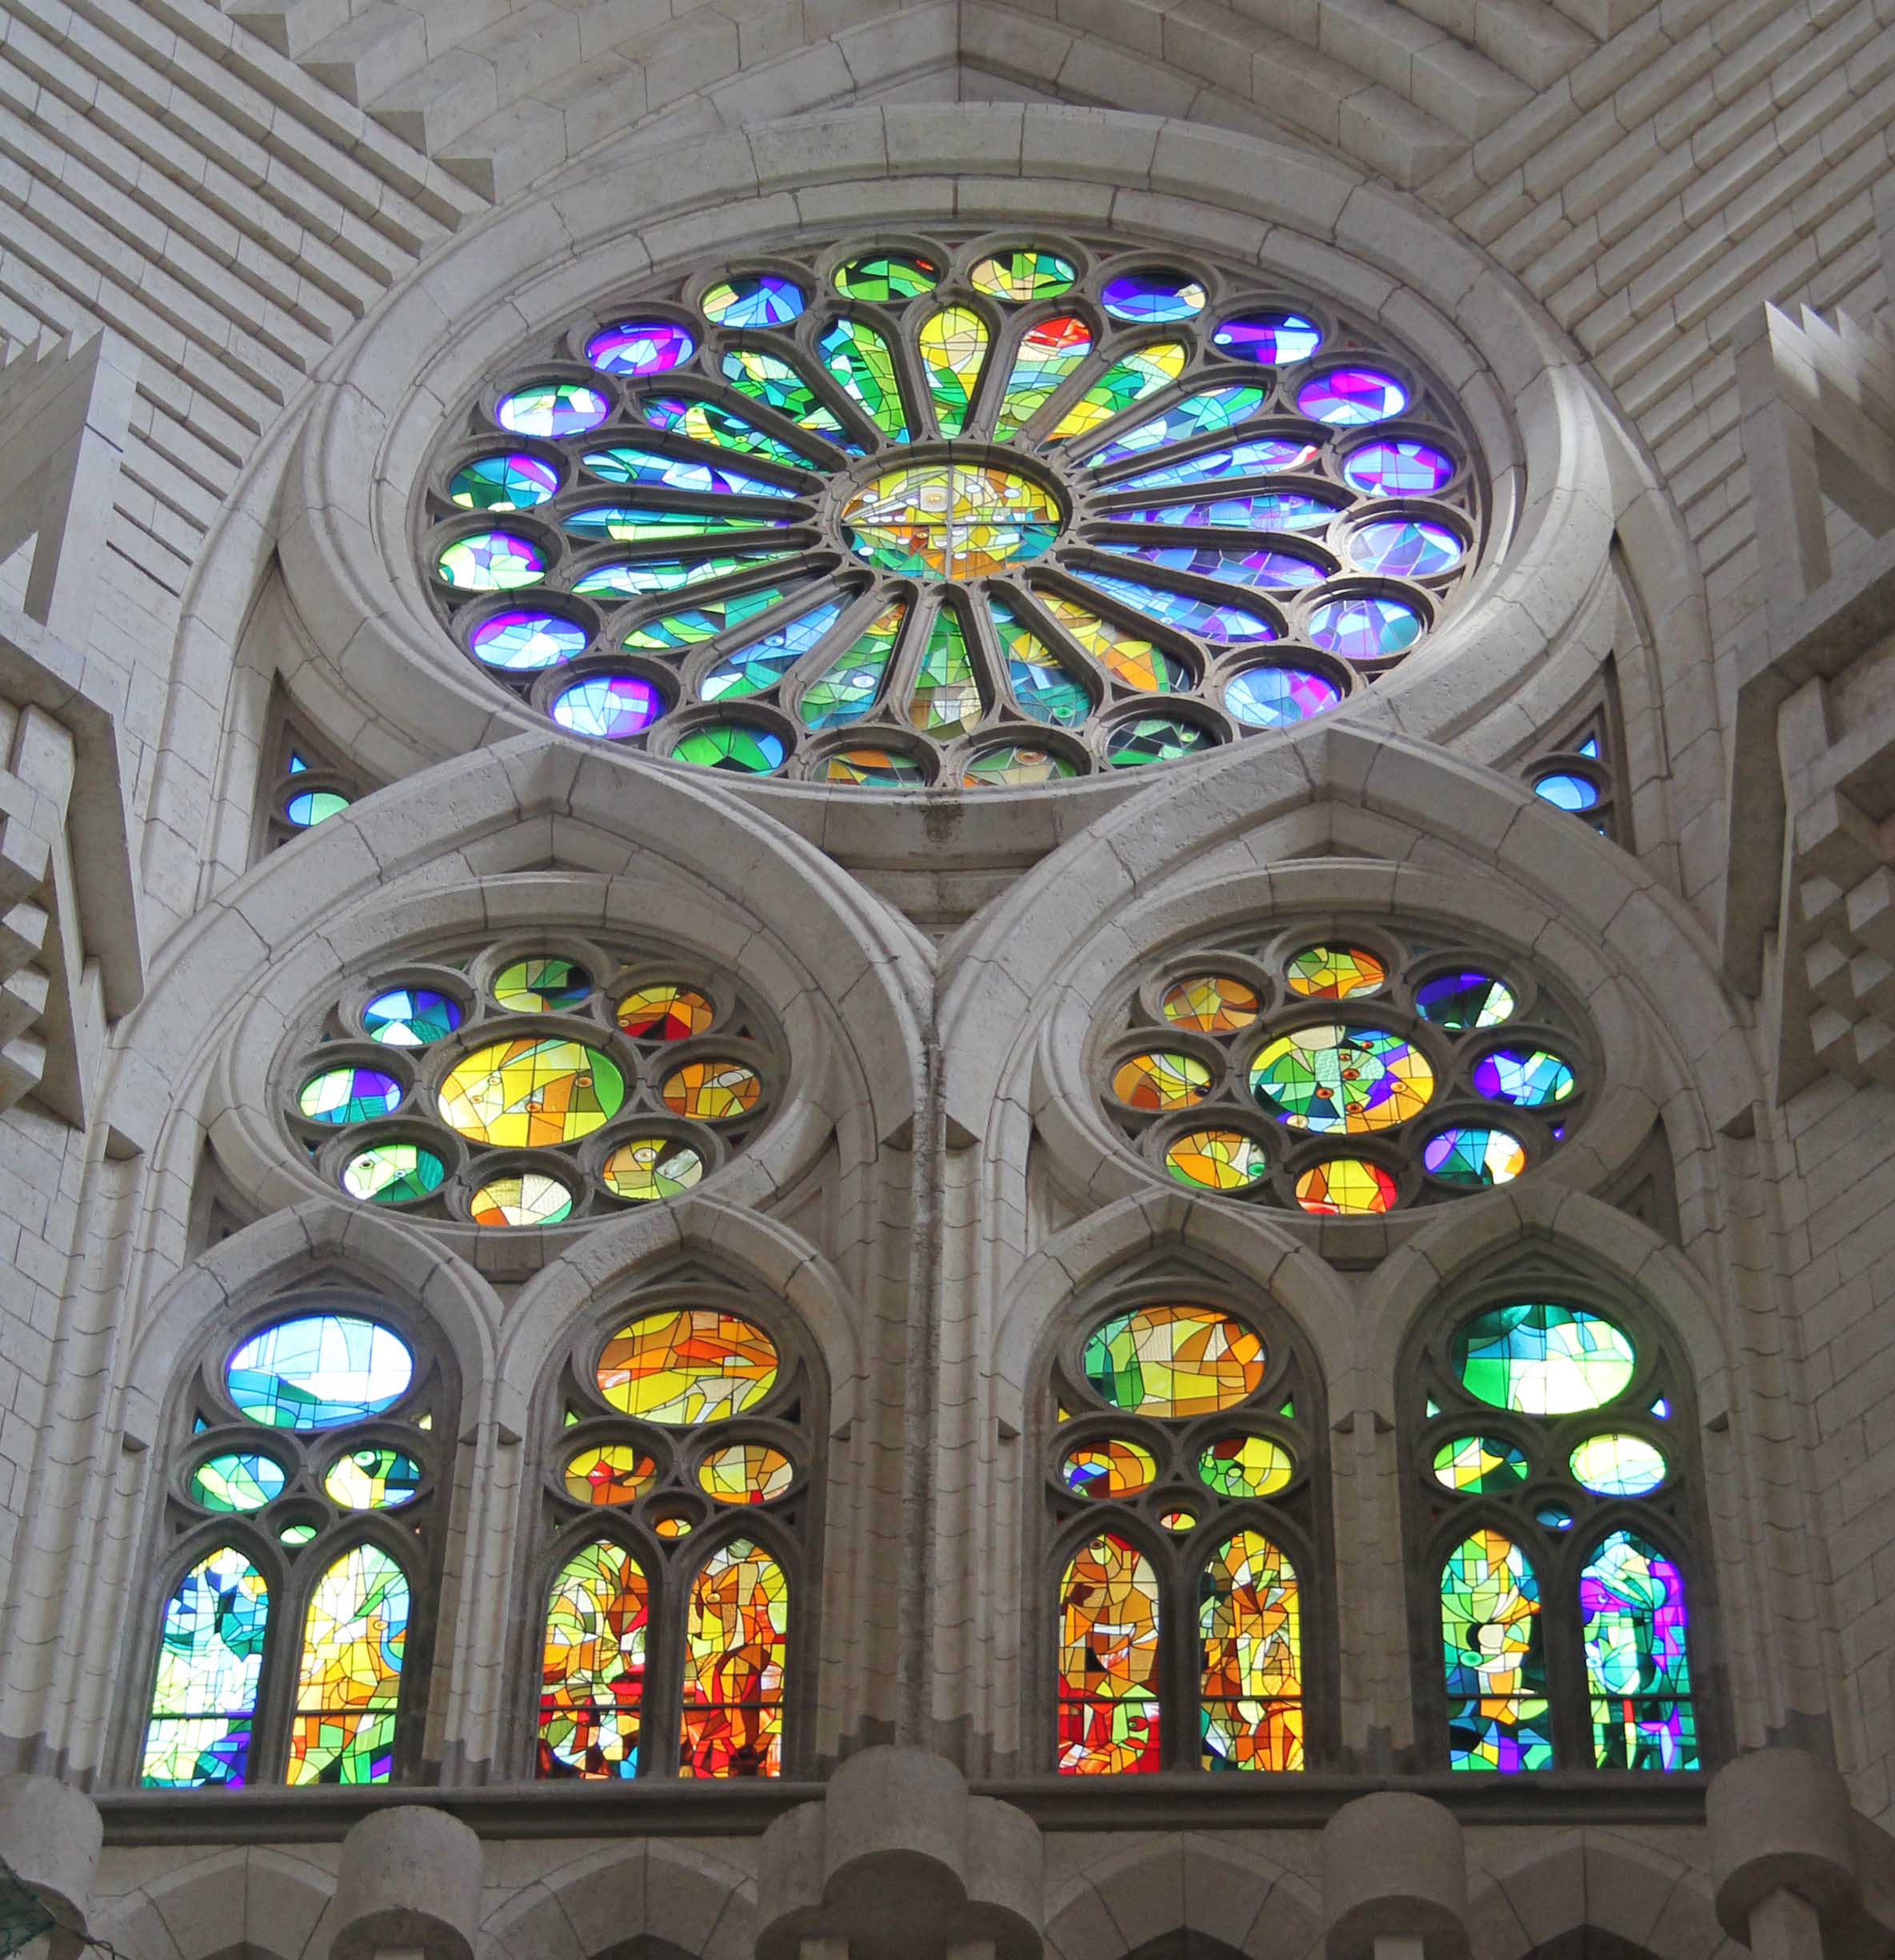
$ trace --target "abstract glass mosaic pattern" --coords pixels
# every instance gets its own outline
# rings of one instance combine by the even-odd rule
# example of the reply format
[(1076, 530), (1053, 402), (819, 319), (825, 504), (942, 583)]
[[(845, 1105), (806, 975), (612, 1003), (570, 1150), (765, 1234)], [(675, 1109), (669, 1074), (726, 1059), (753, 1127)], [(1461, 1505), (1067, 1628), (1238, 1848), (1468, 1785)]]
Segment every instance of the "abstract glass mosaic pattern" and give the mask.
[(773, 1023), (730, 979), (660, 946), (558, 935), (536, 943), (462, 942), (386, 970), (310, 1010), (282, 1063), (284, 1127), (318, 1179), (358, 1202), (488, 1230), (533, 1231), (685, 1196), (744, 1146), (771, 1114), (783, 1070), (782, 1044)]
[[(1099, 238), (943, 235), (891, 248), (871, 238), (825, 241), (620, 294), (513, 359), (442, 434), (416, 494), (421, 570), (438, 617), (489, 682), (578, 738), (636, 747), (684, 765), (881, 791), (1045, 789), (1101, 771), (1161, 765), (1331, 712), (1425, 642), (1480, 562), (1488, 504), (1481, 462), (1459, 405), (1408, 354), (1342, 310), (1260, 290), (1258, 271), (1182, 255), (1161, 264)], [(949, 713), (941, 694), (942, 622), (964, 638)], [(1177, 714), (1153, 714), (1137, 698), (1156, 690), (1185, 698)]]
[[(1365, 920), (1347, 931), (1332, 920), (1227, 935), (1157, 962), (1134, 980), (1122, 1012), (1095, 1034), (1093, 1075), (1105, 1114), (1157, 1175), (1192, 1192), (1292, 1210), (1325, 1220), (1373, 1219), (1512, 1182), (1557, 1150), (1582, 1119), (1591, 1098), (1597, 1042), (1579, 1014), (1519, 955)], [(1545, 1091), (1535, 1101), (1521, 1090), (1529, 1081)]]

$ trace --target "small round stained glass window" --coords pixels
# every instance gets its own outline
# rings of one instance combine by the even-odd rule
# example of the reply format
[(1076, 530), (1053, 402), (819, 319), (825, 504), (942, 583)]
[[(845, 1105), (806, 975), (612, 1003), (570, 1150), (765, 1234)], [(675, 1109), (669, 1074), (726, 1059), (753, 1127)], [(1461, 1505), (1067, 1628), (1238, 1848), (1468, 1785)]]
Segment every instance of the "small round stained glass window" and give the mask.
[(1059, 1468), (1060, 1482), (1075, 1495), (1089, 1498), (1122, 1498), (1133, 1496), (1151, 1486), (1157, 1478), (1156, 1463), (1150, 1452), (1133, 1441), (1117, 1438), (1102, 1438), (1075, 1446), (1066, 1452)]
[(390, 1329), (359, 1316), (343, 1314), (303, 1314), (275, 1323), (246, 1341), (230, 1357), (224, 1374), (227, 1392), (241, 1415), (266, 1426), (299, 1430), (320, 1430), (367, 1419), (386, 1412), (401, 1400), (413, 1381), (413, 1358), (406, 1344)]
[(766, 1401), (778, 1382), (779, 1362), (776, 1346), (761, 1329), (737, 1315), (717, 1309), (693, 1307), (650, 1314), (630, 1322), (607, 1340), (598, 1364), (596, 1381), (605, 1401), (621, 1414), (665, 1425), (693, 1425), (736, 1417)]

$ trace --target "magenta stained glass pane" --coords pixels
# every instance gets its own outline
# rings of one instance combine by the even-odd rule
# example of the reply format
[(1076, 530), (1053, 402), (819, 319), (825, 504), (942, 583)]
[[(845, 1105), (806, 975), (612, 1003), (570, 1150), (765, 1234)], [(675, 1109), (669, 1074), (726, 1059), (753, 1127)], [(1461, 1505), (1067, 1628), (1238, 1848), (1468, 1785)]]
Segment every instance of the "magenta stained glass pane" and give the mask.
[(551, 704), (550, 716), (558, 725), (577, 734), (619, 740), (643, 732), (663, 714), (665, 703), (658, 689), (643, 677), (625, 674), (593, 675), (559, 693)]
[(1273, 625), (1257, 614), (1237, 606), (1221, 605), (1137, 581), (1074, 569), (1073, 577), (1159, 622), (1221, 644), (1244, 644), (1270, 641), (1280, 637)]
[(1220, 324), (1211, 336), (1216, 346), (1228, 356), (1271, 366), (1286, 365), (1310, 359), (1322, 343), (1322, 331), (1312, 322), (1293, 312), (1272, 310), (1235, 314)]
[(1327, 600), (1313, 609), (1307, 624), (1307, 637), (1315, 646), (1353, 661), (1374, 660), (1403, 653), (1421, 637), (1424, 625), (1419, 614), (1403, 602), (1380, 595)]
[(1320, 446), (1278, 437), (1263, 437), (1229, 446), (1202, 451), (1166, 466), (1122, 478), (1112, 486), (1116, 490), (1165, 489), (1235, 477), (1307, 470), (1316, 462)]
[(1461, 540), (1443, 526), (1399, 518), (1371, 523), (1354, 532), (1347, 546), (1350, 557), (1363, 570), (1391, 576), (1425, 578), (1437, 575), (1453, 567), (1464, 554)]
[(1193, 318), (1202, 310), (1207, 298), (1203, 285), (1186, 274), (1170, 270), (1152, 270), (1121, 275), (1106, 282), (1101, 296), (1102, 306), (1114, 318), (1138, 324), (1170, 323)]
[(1330, 678), (1313, 670), (1290, 666), (1262, 665), (1242, 670), (1231, 679), (1225, 690), (1225, 706), (1233, 718), (1247, 726), (1273, 728), (1290, 726), (1336, 708), (1344, 698), (1342, 691)]
[(530, 673), (572, 660), (585, 650), (588, 636), (582, 626), (550, 613), (510, 610), (483, 621), (470, 634), (470, 649), (484, 664), (506, 671)]
[(1381, 440), (1366, 443), (1350, 453), (1342, 466), (1345, 479), (1354, 488), (1373, 495), (1429, 495), (1439, 491), (1451, 480), (1457, 466), (1453, 459), (1438, 449), (1421, 442)]
[(1353, 426), (1379, 422), (1401, 414), (1408, 404), (1405, 390), (1391, 375), (1369, 368), (1345, 367), (1310, 378), (1299, 389), (1297, 398), (1301, 412), (1332, 426)]
[(1326, 574), (1321, 565), (1288, 554), (1261, 548), (1246, 552), (1219, 549), (1104, 543), (1098, 548), (1165, 569), (1266, 590), (1293, 590), (1320, 582)]
[(586, 350), (587, 362), (602, 371), (625, 375), (648, 375), (667, 371), (688, 362), (695, 350), (695, 340), (684, 328), (666, 321), (627, 321), (606, 328), (589, 339)]

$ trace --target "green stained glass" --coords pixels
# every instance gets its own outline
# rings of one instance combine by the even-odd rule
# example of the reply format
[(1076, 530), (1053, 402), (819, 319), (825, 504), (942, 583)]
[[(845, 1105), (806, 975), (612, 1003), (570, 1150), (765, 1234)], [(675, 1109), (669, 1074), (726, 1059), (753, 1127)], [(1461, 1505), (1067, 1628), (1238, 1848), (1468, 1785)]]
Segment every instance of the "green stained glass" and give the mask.
[(1621, 1530), (1605, 1538), (1580, 1576), (1580, 1606), (1591, 1708), (1595, 1765), (1601, 1768), (1669, 1771), (1697, 1769), (1699, 1758), (1687, 1642), (1688, 1616), (1682, 1577), (1672, 1561), (1641, 1537)]
[(1441, 1622), (1449, 1723), (1449, 1766), (1456, 1770), (1509, 1773), (1551, 1767), (1553, 1761), (1537, 1575), (1517, 1547), (1497, 1531), (1482, 1530), (1469, 1537), (1449, 1558), (1441, 1579)]
[(924, 322), (918, 336), (918, 345), (927, 378), (939, 434), (953, 438), (963, 432), (985, 363), (991, 336), (982, 315), (965, 306), (948, 306), (934, 312)]
[(665, 654), (682, 651), (727, 631), (750, 623), (786, 598), (795, 587), (786, 582), (766, 586), (728, 599), (708, 601), (700, 606), (671, 612), (649, 620), (624, 634), (619, 643), (625, 650)]
[(404, 1452), (382, 1445), (368, 1445), (346, 1454), (333, 1464), (323, 1479), (324, 1493), (336, 1504), (351, 1510), (378, 1510), (394, 1508), (410, 1502), (418, 1493), (424, 1477), (420, 1463)]
[(1069, 290), (1077, 280), (1077, 269), (1062, 257), (1050, 251), (1024, 250), (990, 256), (977, 263), (969, 276), (975, 291), (1010, 305), (1056, 297)]
[(1169, 651), (1067, 598), (1043, 591), (1037, 595), (1050, 617), (1120, 685), (1141, 693), (1169, 694), (1189, 691), (1193, 678), (1189, 667)]
[(791, 365), (778, 356), (751, 347), (728, 350), (722, 358), (722, 372), (738, 391), (787, 417), (798, 426), (840, 440), (844, 434), (841, 422), (819, 400), (803, 376)]
[(885, 336), (866, 322), (843, 319), (834, 323), (821, 338), (817, 346), (826, 370), (849, 396), (861, 406), (885, 436), (898, 443), (909, 441), (910, 433), (896, 374), (894, 357)]
[(1065, 756), (1033, 745), (1006, 744), (983, 751), (969, 762), (962, 774), (963, 786), (1015, 788), (1038, 786), (1077, 775), (1077, 766)]
[(1007, 664), (1009, 684), (1017, 706), (1031, 718), (1061, 727), (1075, 727), (1085, 722), (1092, 710), (1092, 698), (1041, 638), (1029, 630), (1012, 608), (999, 599), (989, 598), (988, 608)]
[(913, 726), (925, 733), (955, 734), (968, 732), (978, 722), (984, 709), (964, 629), (954, 608), (942, 605), (936, 613), (909, 704), (909, 718)]
[(206, 1460), (192, 1472), (188, 1486), (190, 1497), (206, 1509), (220, 1512), (242, 1513), (258, 1510), (282, 1494), (286, 1482), (284, 1470), (274, 1458), (248, 1450), (221, 1453)]
[(804, 725), (814, 730), (845, 726), (861, 718), (871, 710), (885, 682), (907, 608), (899, 599), (887, 608), (806, 688), (797, 710)]
[(342, 1188), (358, 1201), (389, 1204), (407, 1202), (429, 1195), (443, 1183), (446, 1170), (440, 1156), (422, 1146), (406, 1142), (372, 1146), (350, 1156), (340, 1174)]
[(782, 766), (786, 752), (782, 738), (769, 729), (744, 723), (722, 723), (693, 730), (678, 741), (670, 752), (674, 759), (694, 766), (737, 773), (766, 775)]
[(939, 282), (940, 268), (930, 260), (914, 254), (878, 253), (845, 261), (834, 273), (834, 284), (847, 298), (898, 305), (930, 291)]
[(139, 1780), (147, 1787), (240, 1786), (250, 1780), (250, 1746), (270, 1607), (268, 1585), (253, 1563), (233, 1547), (214, 1550), (186, 1572), (166, 1604)]
[(1643, 1438), (1623, 1432), (1589, 1437), (1570, 1452), (1568, 1466), (1575, 1480), (1597, 1494), (1616, 1497), (1643, 1496), (1660, 1486), (1669, 1473), (1664, 1454)]
[(1091, 331), (1080, 318), (1058, 315), (1035, 325), (1021, 339), (995, 422), (994, 435), (1003, 441), (1017, 432), (1037, 414), (1061, 385), (1074, 374), (1092, 350)]
[(1213, 1308), (1192, 1306), (1145, 1307), (1105, 1321), (1087, 1339), (1081, 1354), (1082, 1371), (1093, 1391), (1112, 1407), (1158, 1419), (1181, 1419), (1217, 1413), (1246, 1400), (1260, 1386), (1265, 1370), (1265, 1352), (1261, 1338), (1249, 1327)]
[(1447, 1488), (1464, 1494), (1492, 1494), (1513, 1490), (1529, 1475), (1528, 1460), (1517, 1447), (1501, 1439), (1468, 1435), (1441, 1444), (1433, 1454), (1432, 1469), (1436, 1480)]
[(1456, 1332), (1453, 1345), (1453, 1364), (1467, 1392), (1491, 1406), (1534, 1415), (1563, 1414), (1602, 1406), (1625, 1391), (1637, 1366), (1634, 1346), (1622, 1329), (1602, 1316), (1557, 1304), (1520, 1303), (1493, 1307), (1473, 1317)]
[(638, 405), (646, 424), (721, 449), (763, 457), (790, 467), (811, 467), (814, 459), (803, 451), (718, 404), (694, 398), (665, 395), (645, 398)]
[(1184, 370), (1189, 351), (1181, 342), (1163, 342), (1120, 358), (1069, 407), (1047, 438), (1049, 442), (1061, 442), (1087, 433), (1175, 381)]
[(701, 678), (698, 690), (702, 698), (712, 702), (756, 695), (775, 686), (795, 663), (817, 646), (840, 617), (845, 602), (834, 599), (788, 620), (770, 632), (731, 650)]
[(1181, 759), (1214, 744), (1216, 738), (1203, 726), (1174, 717), (1146, 715), (1120, 724), (1113, 730), (1105, 759), (1113, 767), (1133, 767)]
[(629, 563), (611, 563), (595, 567), (575, 583), (573, 590), (580, 596), (619, 598), (682, 590), (727, 577), (747, 568), (778, 563), (792, 555), (788, 550), (756, 550), (705, 557), (646, 559)]
[(781, 518), (608, 506), (571, 512), (562, 522), (562, 530), (587, 542), (685, 542), (691, 538), (785, 527), (787, 521)]

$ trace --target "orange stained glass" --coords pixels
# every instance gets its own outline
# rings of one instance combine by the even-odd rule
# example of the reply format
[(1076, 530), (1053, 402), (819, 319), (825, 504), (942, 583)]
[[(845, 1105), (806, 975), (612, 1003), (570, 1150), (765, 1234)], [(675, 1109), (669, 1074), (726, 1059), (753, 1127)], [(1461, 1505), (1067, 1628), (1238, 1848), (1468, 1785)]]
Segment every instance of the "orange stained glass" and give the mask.
[(782, 1451), (759, 1441), (729, 1444), (710, 1453), (698, 1467), (698, 1481), (701, 1488), (715, 1502), (728, 1504), (768, 1503), (787, 1493), (794, 1481), (795, 1467)]
[(1081, 1546), (1068, 1564), (1061, 1583), (1059, 1610), (1057, 1768), (1065, 1775), (1155, 1772), (1159, 1767), (1160, 1706), (1155, 1691), (1159, 1651), (1159, 1596), (1155, 1574), (1149, 1560), (1130, 1543), (1108, 1532)]
[(729, 1058), (714, 1058), (686, 1064), (666, 1077), (661, 1089), (662, 1100), (674, 1114), (710, 1121), (725, 1120), (746, 1114), (756, 1106), (762, 1095), (762, 1080), (750, 1066)]
[(1167, 989), (1160, 1005), (1165, 1019), (1172, 1025), (1198, 1032), (1216, 1034), (1233, 1032), (1252, 1026), (1257, 1020), (1261, 1006), (1257, 991), (1247, 983), (1228, 975), (1207, 974), (1181, 978)]
[(603, 1540), (581, 1549), (562, 1568), (551, 1590), (544, 1630), (536, 1774), (541, 1778), (602, 1779), (631, 1777), (638, 1766), (641, 1706), (648, 1638), (649, 1591), (644, 1573), (629, 1550)]
[(1076, 1495), (1108, 1498), (1129, 1497), (1149, 1487), (1156, 1481), (1157, 1466), (1150, 1451), (1127, 1438), (1103, 1438), (1074, 1446), (1063, 1459), (1059, 1472), (1061, 1482)]
[(1171, 694), (1189, 690), (1193, 683), (1190, 669), (1181, 660), (1149, 640), (1108, 621), (1086, 608), (1049, 591), (1037, 590), (1035, 596), (1052, 618), (1121, 685), (1138, 692)]
[(410, 1586), (402, 1570), (387, 1553), (373, 1543), (360, 1545), (337, 1558), (316, 1584), (306, 1618), (286, 1779), (290, 1785), (381, 1783), (391, 1780), (401, 1676), (410, 1608)]
[(1201, 1644), (1201, 1767), (1211, 1770), (1295, 1770), (1304, 1767), (1299, 1590), (1293, 1567), (1277, 1548), (1257, 1532), (1233, 1534), (1212, 1557), (1201, 1582), (1199, 1634)]
[(679, 982), (658, 982), (634, 990), (620, 1001), (617, 1011), (618, 1025), (634, 1040), (681, 1041), (702, 1034), (711, 1026), (715, 1014), (710, 1002), (700, 993)]
[(1298, 1175), (1295, 1186), (1297, 1202), (1305, 1212), (1320, 1216), (1361, 1217), (1383, 1214), (1396, 1206), (1398, 1189), (1393, 1175), (1381, 1166), (1358, 1158), (1338, 1158), (1315, 1165)]
[(1117, 1066), (1112, 1078), (1113, 1094), (1121, 1102), (1135, 1109), (1162, 1111), (1191, 1106), (1205, 1098), (1211, 1078), (1209, 1066), (1193, 1056), (1173, 1051), (1148, 1051), (1129, 1056)]
[(1214, 1129), (1193, 1131), (1172, 1141), (1165, 1150), (1165, 1166), (1169, 1174), (1177, 1182), (1194, 1188), (1224, 1193), (1253, 1189), (1267, 1176), (1269, 1166), (1265, 1149), (1254, 1138), (1235, 1130)]
[(789, 1581), (778, 1562), (758, 1546), (739, 1538), (714, 1550), (693, 1583), (686, 1618), (686, 1657), (679, 1774), (693, 1779), (775, 1776), (781, 1774), (784, 1690), (790, 1617)]
[(615, 1506), (631, 1502), (649, 1488), (657, 1476), (654, 1459), (630, 1446), (620, 1444), (592, 1445), (578, 1451), (567, 1461), (562, 1476), (566, 1494), (577, 1502), (594, 1506)]
[(652, 1528), (656, 1535), (665, 1539), (678, 1539), (689, 1534), (694, 1527), (694, 1520), (681, 1513), (671, 1513), (655, 1517), (652, 1522)]
[(525, 1037), (483, 1047), (466, 1058), (445, 1079), (438, 1095), (439, 1114), (450, 1127), (473, 1142), (500, 1148), (547, 1147), (573, 1143), (605, 1125), (625, 1102), (625, 1081), (617, 1066), (604, 1054), (566, 1038)]
[(1285, 982), (1291, 994), (1313, 999), (1336, 999), (1380, 992), (1387, 978), (1385, 963), (1364, 949), (1318, 945), (1305, 948), (1291, 958), (1285, 968)]
[(778, 1355), (774, 1344), (762, 1330), (738, 1316), (713, 1308), (686, 1308), (650, 1314), (625, 1326), (606, 1342), (596, 1374), (601, 1394), (619, 1413), (661, 1424), (692, 1424), (727, 1419), (756, 1406), (767, 1398), (778, 1379)]

